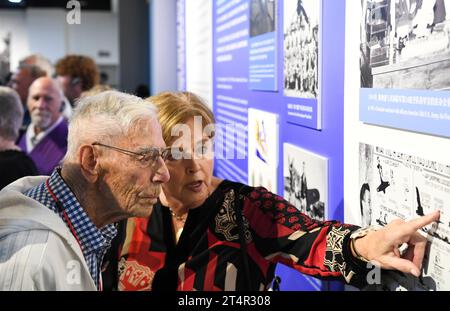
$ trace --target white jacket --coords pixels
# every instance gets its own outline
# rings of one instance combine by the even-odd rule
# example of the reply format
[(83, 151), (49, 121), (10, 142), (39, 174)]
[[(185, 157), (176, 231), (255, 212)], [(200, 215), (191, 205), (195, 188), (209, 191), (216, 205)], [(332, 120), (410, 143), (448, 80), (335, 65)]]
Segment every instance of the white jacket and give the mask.
[(61, 218), (45, 206), (23, 194), (29, 189), (45, 181), (48, 177), (40, 176), (38, 177), (25, 177), (11, 184), (0, 191), (0, 290), (88, 290), (93, 291), (98, 290), (91, 276), (79, 245)]

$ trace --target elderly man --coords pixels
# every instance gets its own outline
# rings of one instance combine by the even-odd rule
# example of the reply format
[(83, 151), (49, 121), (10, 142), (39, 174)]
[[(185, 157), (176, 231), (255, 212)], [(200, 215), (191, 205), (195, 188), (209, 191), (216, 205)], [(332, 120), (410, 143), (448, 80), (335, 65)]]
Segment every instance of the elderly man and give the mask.
[(19, 145), (23, 151), (27, 153), (33, 160), (36, 165), (39, 174), (44, 175), (49, 175), (55, 167), (59, 165), (67, 149), (67, 121), (62, 117), (61, 110), (63, 98), (61, 90), (56, 82), (50, 78), (46, 77), (42, 77), (34, 81), (30, 87), (28, 101), (28, 107), (31, 117), (31, 122), (26, 131), (19, 141)]
[(156, 116), (155, 108), (137, 97), (113, 91), (108, 91), (82, 99), (69, 126), (68, 149), (61, 169), (56, 169), (50, 177), (26, 177), (11, 184), (0, 192), (0, 290), (92, 290), (101, 289), (100, 268), (103, 257), (117, 231), (112, 223), (130, 217), (149, 217), (160, 193), (161, 184), (169, 180), (169, 174), (164, 161), (168, 154)]
[(26, 107), (29, 90), (30, 85), (37, 79), (41, 77), (46, 76), (46, 72), (39, 67), (35, 65), (21, 64), (12, 76), (9, 85), (12, 88), (19, 94), (25, 112), (23, 120), (23, 128), (25, 129), (30, 123), (30, 114)]

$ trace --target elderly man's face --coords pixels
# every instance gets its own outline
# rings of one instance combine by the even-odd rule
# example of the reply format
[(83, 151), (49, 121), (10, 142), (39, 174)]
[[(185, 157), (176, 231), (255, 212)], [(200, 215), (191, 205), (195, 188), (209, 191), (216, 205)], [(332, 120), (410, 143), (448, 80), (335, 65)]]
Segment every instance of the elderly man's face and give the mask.
[(34, 81), (29, 90), (28, 104), (28, 108), (30, 112), (32, 123), (37, 131), (44, 131), (57, 121), (61, 114), (62, 96), (54, 82), (49, 78), (43, 77), (45, 78), (40, 78)]
[[(132, 156), (111, 150), (103, 150), (109, 152), (104, 155), (104, 160), (100, 163), (103, 170), (103, 180), (100, 186), (102, 194), (112, 201), (111, 207), (116, 209), (115, 213), (130, 217), (149, 217), (152, 211), (153, 206), (156, 202), (161, 190), (161, 184), (169, 181), (169, 174), (164, 162), (160, 156), (153, 165), (144, 168), (138, 163), (138, 159)], [(157, 120), (155, 119), (150, 121), (140, 122), (138, 127), (127, 136), (114, 142), (114, 146), (131, 151), (138, 152), (153, 147), (164, 148), (165, 144), (162, 135), (161, 128)]]

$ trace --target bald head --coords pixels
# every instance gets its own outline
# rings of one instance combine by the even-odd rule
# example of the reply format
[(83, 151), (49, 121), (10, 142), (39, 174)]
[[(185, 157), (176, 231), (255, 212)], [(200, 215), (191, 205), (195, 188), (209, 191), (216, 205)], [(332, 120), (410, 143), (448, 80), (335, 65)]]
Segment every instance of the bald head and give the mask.
[(31, 117), (32, 124), (35, 128), (36, 133), (38, 133), (45, 130), (55, 123), (61, 115), (62, 97), (62, 92), (57, 82), (48, 77), (43, 77), (35, 80), (30, 86), (27, 104)]

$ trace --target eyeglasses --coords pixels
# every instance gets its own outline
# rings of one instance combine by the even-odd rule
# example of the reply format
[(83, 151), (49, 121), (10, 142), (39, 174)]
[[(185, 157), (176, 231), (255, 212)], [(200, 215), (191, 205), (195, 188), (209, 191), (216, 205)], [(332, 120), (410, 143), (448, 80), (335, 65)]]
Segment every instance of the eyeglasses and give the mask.
[(154, 147), (148, 148), (147, 150), (140, 152), (136, 152), (104, 144), (97, 142), (92, 143), (93, 146), (99, 146), (112, 149), (119, 152), (126, 154), (130, 156), (135, 156), (138, 162), (142, 168), (153, 166), (158, 160), (160, 156), (165, 162), (170, 155), (170, 148), (164, 148), (162, 149)]
[(169, 161), (175, 161), (185, 159), (211, 159), (214, 155), (213, 151), (214, 147), (212, 140), (207, 140), (199, 144), (194, 148), (193, 152), (189, 152), (185, 150), (181, 147), (171, 147), (170, 154), (167, 159)]

